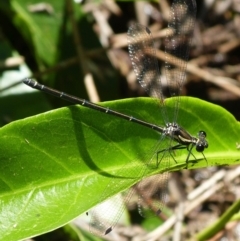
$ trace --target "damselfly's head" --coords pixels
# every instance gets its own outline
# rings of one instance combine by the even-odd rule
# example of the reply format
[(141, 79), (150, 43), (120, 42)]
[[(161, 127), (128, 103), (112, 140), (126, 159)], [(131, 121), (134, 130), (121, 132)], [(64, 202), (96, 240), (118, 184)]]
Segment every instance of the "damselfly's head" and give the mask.
[(206, 139), (207, 134), (206, 133), (205, 131), (199, 131), (198, 134), (198, 139), (196, 143), (196, 150), (199, 152), (203, 152), (205, 148), (208, 148), (208, 143)]

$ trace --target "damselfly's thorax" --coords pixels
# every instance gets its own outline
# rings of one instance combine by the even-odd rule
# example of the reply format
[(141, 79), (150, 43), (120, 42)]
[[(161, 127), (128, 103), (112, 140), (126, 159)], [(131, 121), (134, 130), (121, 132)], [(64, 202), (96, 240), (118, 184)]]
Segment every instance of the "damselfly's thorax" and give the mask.
[(171, 138), (177, 142), (182, 145), (188, 146), (191, 144), (194, 146), (196, 146), (196, 150), (199, 152), (203, 152), (205, 148), (209, 147), (208, 146), (208, 143), (206, 139), (206, 133), (203, 131), (199, 131), (198, 135), (199, 136), (195, 137), (190, 134), (184, 129), (176, 123), (167, 123), (165, 128), (163, 134)]

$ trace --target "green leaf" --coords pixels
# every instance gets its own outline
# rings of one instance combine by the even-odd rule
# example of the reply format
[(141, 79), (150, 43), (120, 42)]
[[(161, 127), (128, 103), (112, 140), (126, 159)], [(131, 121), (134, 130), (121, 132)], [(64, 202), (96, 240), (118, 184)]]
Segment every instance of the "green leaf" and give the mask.
[(49, 65), (54, 63), (58, 49), (57, 42), (59, 35), (59, 29), (62, 23), (63, 19), (63, 15), (62, 10), (64, 6), (64, 1), (53, 1), (49, 2), (49, 4), (53, 10), (53, 14), (43, 13), (35, 13), (30, 11), (29, 9), (32, 5), (30, 4), (38, 4), (39, 2), (35, 0), (31, 2), (24, 0), (17, 0), (19, 1), (12, 0), (11, 3), (12, 10), (13, 10), (15, 15), (13, 21), (15, 26), (20, 30), (22, 35), (27, 39), (34, 49), (36, 59), (39, 61), (43, 61)]
[[(85, 212), (98, 203), (101, 194), (111, 180), (116, 180), (114, 187), (107, 190), (107, 198), (129, 187), (141, 179), (139, 175), (131, 177), (133, 173), (140, 173), (146, 162), (151, 160), (153, 148), (160, 138), (160, 134), (149, 128), (80, 106), (71, 106), (48, 112), (8, 124), (0, 129), (0, 188), (1, 192), (0, 197), (1, 202), (0, 231), (1, 240), (18, 240), (37, 235), (52, 230), (69, 222), (80, 214)], [(202, 154), (192, 150), (196, 158), (191, 157), (188, 164), (188, 168), (199, 168), (211, 165), (231, 165), (240, 163), (240, 151), (236, 148), (236, 144), (239, 140), (240, 126), (233, 116), (221, 107), (193, 98), (182, 97), (178, 122), (193, 135), (200, 130), (206, 130), (209, 148), (204, 151), (207, 161), (203, 158)], [(152, 123), (163, 125), (161, 113), (156, 100), (148, 98), (138, 98), (102, 103), (100, 104)], [(163, 172), (167, 170), (172, 171), (186, 168), (187, 150), (178, 150), (174, 152), (176, 164), (172, 158), (168, 167), (161, 162), (157, 169), (150, 168), (146, 171), (145, 176)], [(172, 113), (174, 106), (173, 98), (166, 101), (167, 109)], [(167, 145), (169, 140), (167, 138), (162, 145)], [(125, 179), (119, 176), (119, 173), (126, 175)]]

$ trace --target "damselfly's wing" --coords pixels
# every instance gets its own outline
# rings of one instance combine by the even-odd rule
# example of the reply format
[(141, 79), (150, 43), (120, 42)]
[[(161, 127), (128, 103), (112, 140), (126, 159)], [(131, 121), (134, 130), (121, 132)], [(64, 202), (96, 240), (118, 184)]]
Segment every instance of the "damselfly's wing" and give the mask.
[[(90, 231), (96, 234), (105, 235), (111, 232), (119, 221), (125, 207), (123, 203), (117, 201), (105, 206), (101, 203), (107, 199), (109, 189), (113, 189), (119, 185), (128, 187), (145, 177), (151, 168), (157, 169), (159, 165), (163, 166), (166, 171), (162, 176), (158, 176), (153, 180), (157, 186), (156, 190), (151, 191), (154, 195), (150, 195), (150, 189), (147, 191), (144, 190), (145, 183), (139, 185), (140, 199), (140, 212), (144, 217), (147, 209), (152, 209), (155, 215), (159, 215), (164, 207), (165, 200), (169, 166), (172, 159), (171, 149), (174, 145), (173, 141), (170, 137), (167, 141), (163, 134), (151, 153), (147, 154), (141, 165), (134, 168), (130, 168), (127, 174), (121, 170), (116, 173), (116, 178), (112, 178), (99, 198), (99, 204), (89, 212), (90, 218)], [(174, 96), (180, 93), (185, 77), (186, 65), (185, 61), (188, 59), (189, 37), (192, 33), (195, 13), (195, 0), (186, 1), (180, 0), (174, 0), (171, 10), (171, 19), (169, 25), (169, 34), (166, 39), (167, 46), (165, 49), (166, 58), (165, 67), (165, 74), (170, 86), (170, 93)], [(145, 26), (138, 24), (133, 24), (129, 29), (128, 33), (129, 53), (136, 76), (141, 86), (147, 91), (149, 95), (158, 98), (160, 102), (163, 119), (168, 122), (166, 110), (164, 107), (164, 100), (162, 90), (162, 85), (156, 55), (156, 51), (150, 30)], [(175, 106), (176, 110), (172, 120), (176, 122), (180, 99), (177, 99)], [(134, 192), (132, 188), (125, 196), (125, 202), (128, 203)], [(184, 13), (188, 15), (192, 12), (191, 17), (185, 16), (191, 22), (186, 22), (186, 27), (179, 26), (185, 21)], [(176, 60), (167, 54), (173, 54), (183, 59)], [(182, 51), (179, 47), (184, 40), (186, 45)], [(175, 69), (180, 70), (180, 76), (177, 76)], [(150, 197), (155, 202), (148, 202)], [(174, 74), (172, 74), (172, 69), (174, 69)], [(174, 67), (176, 63), (178, 67)], [(181, 37), (182, 33), (185, 36)]]
[[(169, 141), (161, 139), (162, 141), (157, 142), (155, 146), (144, 156), (140, 157), (142, 161), (133, 161), (127, 164), (120, 169), (111, 179), (107, 185), (103, 190), (98, 202), (99, 204), (93, 208), (87, 213), (90, 218), (90, 232), (100, 236), (106, 235), (112, 231), (119, 221), (127, 205), (135, 192), (134, 188), (129, 190), (123, 194), (123, 202), (119, 199), (115, 198), (113, 202), (109, 202), (106, 204), (102, 203), (109, 198), (109, 190), (114, 190), (119, 186), (127, 188), (133, 185), (144, 177), (147, 176), (151, 169), (156, 169), (156, 164), (158, 159), (157, 154), (159, 149), (166, 149)], [(164, 136), (161, 137), (164, 138)]]
[[(158, 54), (158, 50), (155, 49), (150, 29), (140, 24), (136, 23), (132, 24), (129, 28), (128, 33), (129, 53), (131, 60), (137, 79), (140, 84), (150, 96), (154, 97), (159, 99), (164, 120), (167, 122), (176, 122), (179, 108), (181, 91), (186, 77), (186, 68), (189, 55), (189, 50), (191, 42), (196, 13), (196, 4), (195, 0), (174, 0), (170, 9), (168, 28), (166, 37), (163, 39), (163, 43), (165, 50), (165, 62), (161, 79), (157, 58)], [(164, 88), (163, 79), (167, 79), (167, 84), (169, 91), (169, 96), (174, 97), (172, 96), (179, 97), (175, 99), (175, 113), (166, 113), (167, 111), (164, 105), (164, 99), (163, 90)]]
[(135, 189), (138, 194), (138, 211), (141, 216), (147, 218), (159, 216), (160, 218), (163, 216), (163, 212), (166, 204), (167, 190), (167, 186), (168, 182), (169, 174), (168, 170), (166, 169), (170, 158), (169, 156), (169, 152), (167, 153), (166, 151), (166, 155), (162, 160), (162, 165), (166, 165), (164, 167), (160, 167), (167, 171), (160, 174), (155, 175), (144, 179), (135, 186)]
[(171, 97), (175, 96), (175, 105), (173, 113), (168, 113), (169, 118), (171, 122), (177, 122), (181, 91), (185, 81), (186, 77), (186, 71), (187, 63), (189, 56), (189, 51), (191, 43), (195, 20), (196, 14), (196, 4), (195, 0), (174, 0), (171, 7), (169, 20), (168, 27), (168, 34), (164, 40), (165, 54), (165, 67), (163, 70), (163, 74), (165, 75), (168, 85), (169, 90), (169, 94)]
[[(140, 84), (150, 96), (157, 98), (159, 100), (160, 106), (159, 111), (162, 111), (162, 116), (165, 121), (167, 117), (166, 112), (164, 106), (164, 99), (162, 89), (162, 84), (160, 76), (159, 68), (154, 43), (150, 29), (140, 24), (136, 23), (130, 26), (128, 32), (128, 42), (129, 54), (135, 74), (137, 79)], [(165, 199), (168, 175), (167, 171), (161, 176), (155, 176), (151, 178), (151, 182), (148, 183), (149, 179), (141, 181), (135, 188), (139, 195), (138, 207), (140, 215), (145, 217), (160, 214), (163, 208), (163, 204)], [(160, 161), (162, 165), (166, 166), (166, 170), (169, 164), (169, 158), (163, 158), (165, 152), (158, 154), (159, 149), (155, 149), (156, 153), (155, 167), (151, 167), (157, 169)], [(148, 164), (154, 165), (152, 162)], [(153, 183), (158, 185), (152, 185)]]
[[(171, 7), (167, 35), (164, 40), (165, 52), (164, 74), (167, 80), (170, 96), (175, 96), (175, 105), (173, 113), (169, 113), (164, 105), (163, 86), (160, 75), (157, 58), (157, 51), (154, 46), (151, 31), (145, 26), (136, 23), (130, 26), (128, 33), (129, 53), (137, 79), (141, 86), (146, 90), (149, 95), (160, 99), (160, 106), (165, 123), (171, 122), (176, 124), (180, 100), (180, 93), (186, 77), (186, 67), (189, 54), (189, 50), (194, 24), (196, 12), (196, 5), (195, 0), (174, 0)], [(166, 197), (166, 193), (168, 178), (169, 176), (167, 171), (164, 174), (155, 176), (151, 182), (158, 185), (149, 184), (150, 186), (146, 188), (146, 182), (141, 182), (136, 188), (139, 193), (139, 213), (143, 216), (159, 215), (163, 209)], [(158, 150), (158, 164), (168, 171), (172, 156), (165, 153), (169, 152), (174, 145), (173, 141), (170, 137), (169, 144), (165, 151)]]
[(165, 111), (164, 104), (164, 97), (162, 91), (162, 85), (158, 63), (156, 55), (156, 50), (154, 46), (154, 43), (151, 32), (149, 28), (138, 23), (134, 23), (129, 27), (128, 34), (128, 46), (129, 54), (136, 77), (139, 83), (144, 89), (148, 94), (150, 96), (158, 99), (161, 107), (159, 109), (162, 113), (163, 119), (165, 120), (167, 116)]

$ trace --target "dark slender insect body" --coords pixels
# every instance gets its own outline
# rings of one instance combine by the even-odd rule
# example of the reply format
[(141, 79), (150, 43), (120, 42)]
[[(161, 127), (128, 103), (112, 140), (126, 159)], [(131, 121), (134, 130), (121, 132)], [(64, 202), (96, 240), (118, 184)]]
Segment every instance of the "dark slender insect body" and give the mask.
[(54, 89), (41, 84), (34, 80), (29, 78), (23, 80), (23, 83), (31, 87), (52, 95), (70, 102), (77, 104), (102, 112), (106, 114), (113, 115), (128, 121), (134, 122), (143, 126), (150, 128), (163, 134), (164, 135), (169, 137), (173, 139), (181, 145), (186, 146), (192, 145), (196, 147), (197, 152), (203, 152), (208, 145), (205, 139), (206, 135), (205, 131), (200, 131), (197, 137), (191, 136), (187, 131), (182, 128), (176, 123), (167, 123), (165, 127), (159, 126), (136, 118), (132, 116), (126, 115), (122, 113), (101, 106), (93, 103), (84, 99), (79, 98)]

